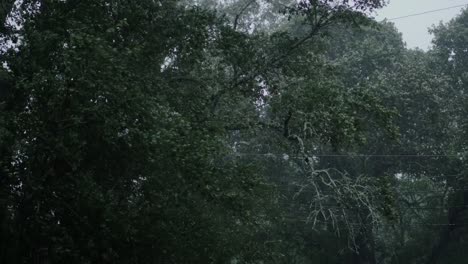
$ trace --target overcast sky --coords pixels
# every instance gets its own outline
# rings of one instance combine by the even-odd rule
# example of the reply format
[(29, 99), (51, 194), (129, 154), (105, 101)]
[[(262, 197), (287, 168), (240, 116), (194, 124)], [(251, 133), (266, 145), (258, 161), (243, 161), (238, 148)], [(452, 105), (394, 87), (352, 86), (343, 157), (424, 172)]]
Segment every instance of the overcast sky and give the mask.
[[(393, 21), (400, 32), (403, 32), (403, 38), (409, 48), (413, 48), (418, 47), (427, 51), (431, 44), (432, 35), (429, 34), (427, 29), (435, 24), (437, 25), (441, 21), (448, 22), (458, 14), (460, 13), (463, 7), (459, 7), (446, 10), (422, 15), (399, 19)], [(388, 19), (398, 17), (420, 13), (432, 10), (444, 8), (464, 4), (468, 4), (468, 0), (390, 0), (390, 3), (384, 8), (378, 11), (376, 17), (378, 21), (388, 18)]]

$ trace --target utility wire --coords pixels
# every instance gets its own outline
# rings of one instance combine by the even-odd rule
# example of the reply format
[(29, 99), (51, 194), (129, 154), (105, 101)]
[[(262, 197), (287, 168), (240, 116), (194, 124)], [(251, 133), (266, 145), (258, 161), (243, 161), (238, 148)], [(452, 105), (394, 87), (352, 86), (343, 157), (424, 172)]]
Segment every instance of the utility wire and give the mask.
[[(401, 206), (398, 208), (403, 209), (428, 210), (438, 210), (459, 209), (468, 209), (468, 205), (456, 205), (454, 206)], [(347, 206), (331, 205), (327, 204), (323, 205), (317, 205), (317, 208), (313, 205), (308, 204), (304, 204), (306, 205), (312, 210), (316, 208), (318, 209), (322, 209), (326, 210), (328, 209), (341, 210), (352, 210), (361, 209), (365, 207), (353, 206)], [(272, 204), (285, 206), (298, 205), (287, 201), (283, 201), (274, 203)], [(303, 207), (303, 209), (307, 209), (305, 208)]]
[[(428, 155), (420, 154), (422, 155), (414, 154), (313, 154), (309, 157), (342, 157), (359, 158), (382, 157), (405, 157), (409, 158), (430, 157), (450, 157), (459, 158), (462, 156), (456, 155), (448, 155), (440, 154)], [(232, 156), (272, 156), (292, 158), (304, 158), (304, 156), (291, 156), (286, 153), (281, 154), (271, 153), (233, 153)]]
[(464, 7), (468, 5), (468, 4), (464, 4), (460, 5), (457, 5), (444, 8), (437, 9), (426, 11), (421, 13), (417, 13), (403, 16), (386, 19), (389, 21), (392, 21), (406, 18), (423, 15), (438, 12), (448, 10), (456, 8)]
[[(443, 223), (405, 223), (402, 225), (409, 226), (468, 226), (468, 223), (459, 223), (455, 224)], [(313, 223), (314, 221), (313, 219), (306, 219), (296, 218), (284, 217), (280, 220), (284, 221), (295, 222)], [(377, 224), (380, 226), (393, 226), (400, 225), (397, 223), (395, 224)], [(349, 223), (349, 225), (356, 226), (361, 226), (365, 223)], [(318, 223), (329, 224), (329, 222), (318, 220), (316, 222)]]
[[(430, 197), (436, 196), (433, 194), (441, 194), (445, 193), (442, 191), (435, 191), (437, 190), (431, 191), (413, 191), (405, 190), (403, 191), (396, 191), (395, 194), (405, 195), (418, 194), (428, 194), (432, 196)], [(285, 191), (290, 191), (299, 194), (305, 193), (306, 194), (312, 194), (316, 193), (315, 191), (308, 189), (300, 190), (296, 190), (301, 187), (297, 186), (295, 190), (293, 187), (283, 186), (278, 186), (277, 189)], [(455, 190), (450, 190), (446, 193), (449, 194), (453, 192), (463, 192), (468, 191), (468, 189), (453, 189)], [(336, 194), (335, 192), (329, 191), (322, 191), (321, 194)], [(437, 195), (437, 197), (438, 197), (442, 195)], [(377, 194), (380, 195), (384, 195), (382, 194)]]

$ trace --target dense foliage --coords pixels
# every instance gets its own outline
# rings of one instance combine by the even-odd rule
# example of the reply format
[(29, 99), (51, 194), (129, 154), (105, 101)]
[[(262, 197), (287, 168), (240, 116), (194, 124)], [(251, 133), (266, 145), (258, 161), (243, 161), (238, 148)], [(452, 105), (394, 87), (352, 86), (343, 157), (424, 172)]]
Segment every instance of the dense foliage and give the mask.
[(378, 0), (340, 1), (310, 0), (296, 1), (278, 0), (200, 1), (166, 0), (0, 0), (0, 263), (409, 263), (465, 263), (468, 232), (467, 148), (467, 70), (468, 10), (450, 22), (430, 29), (435, 37), (431, 51), (407, 50), (397, 30), (388, 22), (377, 22), (367, 15), (386, 3)]

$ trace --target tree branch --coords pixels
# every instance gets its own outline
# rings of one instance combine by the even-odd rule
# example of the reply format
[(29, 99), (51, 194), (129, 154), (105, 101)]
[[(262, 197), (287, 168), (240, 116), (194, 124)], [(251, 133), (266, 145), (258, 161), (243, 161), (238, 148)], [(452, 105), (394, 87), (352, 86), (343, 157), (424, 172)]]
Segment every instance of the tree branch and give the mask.
[(234, 22), (233, 29), (236, 30), (238, 25), (238, 21), (242, 15), (246, 10), (249, 6), (255, 2), (256, 2), (256, 0), (252, 0), (247, 2), (236, 16)]

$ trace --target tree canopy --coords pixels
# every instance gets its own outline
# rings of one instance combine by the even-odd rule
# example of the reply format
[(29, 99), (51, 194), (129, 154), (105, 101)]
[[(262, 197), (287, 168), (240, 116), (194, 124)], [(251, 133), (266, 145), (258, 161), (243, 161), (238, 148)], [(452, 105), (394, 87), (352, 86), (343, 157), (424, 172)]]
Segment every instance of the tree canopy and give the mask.
[(429, 51), (407, 49), (398, 30), (389, 21), (377, 22), (369, 14), (385, 5), (385, 1), (265, 0), (216, 1), (152, 0), (1, 0), (0, 7), (0, 263), (165, 263), (464, 263), (467, 232), (468, 197), (466, 152), (467, 129), (466, 84), (468, 11), (448, 23), (433, 27), (434, 45)]

